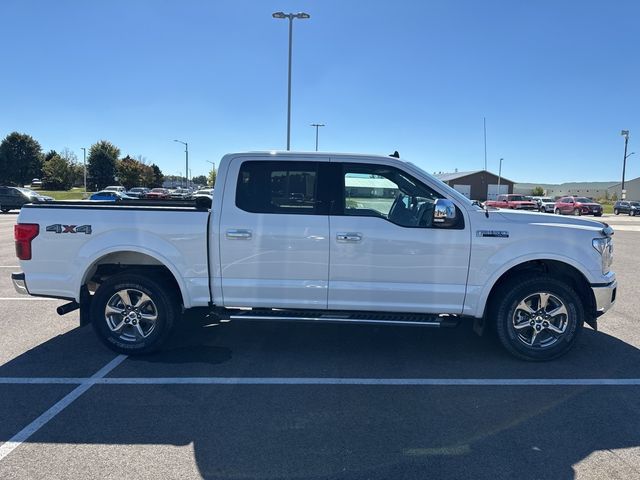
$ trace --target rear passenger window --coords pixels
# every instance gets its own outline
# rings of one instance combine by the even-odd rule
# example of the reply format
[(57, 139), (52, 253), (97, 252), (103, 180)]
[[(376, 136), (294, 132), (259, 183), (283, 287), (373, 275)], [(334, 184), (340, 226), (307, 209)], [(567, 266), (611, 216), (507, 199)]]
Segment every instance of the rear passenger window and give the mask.
[(238, 179), (236, 194), (236, 206), (245, 211), (255, 213), (290, 214), (315, 214), (317, 205), (316, 196), (318, 162), (273, 161), (246, 161), (241, 166)]

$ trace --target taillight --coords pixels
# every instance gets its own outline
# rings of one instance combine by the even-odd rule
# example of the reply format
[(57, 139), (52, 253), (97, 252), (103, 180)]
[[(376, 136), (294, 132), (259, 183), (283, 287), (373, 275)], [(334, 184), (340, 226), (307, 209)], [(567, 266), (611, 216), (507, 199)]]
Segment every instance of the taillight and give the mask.
[(30, 260), (32, 257), (31, 241), (39, 234), (39, 224), (16, 224), (14, 227), (14, 237), (17, 257), (21, 260)]

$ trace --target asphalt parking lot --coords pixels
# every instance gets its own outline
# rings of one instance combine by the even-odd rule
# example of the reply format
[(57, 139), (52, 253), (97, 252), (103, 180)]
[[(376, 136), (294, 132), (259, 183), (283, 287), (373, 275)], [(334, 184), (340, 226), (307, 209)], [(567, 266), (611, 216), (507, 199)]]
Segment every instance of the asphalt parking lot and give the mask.
[(60, 301), (19, 297), (11, 286), (9, 274), (17, 269), (11, 233), (17, 214), (0, 215), (0, 479), (68, 478), (357, 479), (510, 478), (636, 478), (640, 477), (640, 343), (638, 308), (640, 259), (640, 218), (608, 216), (602, 219), (616, 228), (614, 269), (619, 281), (618, 302), (601, 320), (598, 333), (587, 327), (572, 353), (551, 363), (535, 364), (512, 359), (491, 337), (478, 338), (467, 325), (445, 330), (386, 327), (291, 324), (215, 323), (203, 316), (189, 315), (165, 352), (142, 358), (128, 358), (112, 353), (101, 345), (89, 327), (78, 328), (77, 311), (61, 318), (54, 312)]

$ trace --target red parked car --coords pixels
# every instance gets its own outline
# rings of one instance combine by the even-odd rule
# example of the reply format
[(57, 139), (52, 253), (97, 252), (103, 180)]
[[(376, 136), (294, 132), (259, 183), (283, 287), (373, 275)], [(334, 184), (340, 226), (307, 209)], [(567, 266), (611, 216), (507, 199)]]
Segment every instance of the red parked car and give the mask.
[(530, 198), (523, 195), (515, 194), (500, 194), (496, 200), (487, 200), (484, 205), (493, 207), (523, 210), (538, 210), (537, 204)]
[(162, 188), (155, 188), (146, 194), (146, 198), (151, 199), (168, 199), (170, 198), (170, 194), (168, 189)]
[(585, 197), (567, 196), (568, 197), (563, 197), (556, 201), (554, 212), (558, 214), (587, 215), (601, 216), (603, 211), (601, 205), (591, 199)]

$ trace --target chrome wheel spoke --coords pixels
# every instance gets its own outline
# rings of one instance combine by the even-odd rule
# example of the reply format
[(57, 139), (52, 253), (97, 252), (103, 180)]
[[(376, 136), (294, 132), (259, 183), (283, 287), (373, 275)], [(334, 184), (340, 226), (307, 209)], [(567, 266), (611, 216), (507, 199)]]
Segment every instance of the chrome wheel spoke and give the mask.
[(529, 327), (531, 327), (530, 322), (528, 319), (516, 324), (514, 324), (514, 328), (517, 330), (520, 330)]
[(121, 308), (116, 307), (111, 305), (107, 305), (105, 311), (105, 312), (107, 315), (114, 314), (118, 314), (122, 315), (123, 314), (125, 310)]
[(563, 327), (559, 327), (551, 323), (545, 328), (556, 334), (562, 334), (565, 332), (566, 328), (566, 323), (561, 326)]
[(529, 346), (534, 346), (536, 338), (537, 338), (538, 333), (539, 332), (535, 329), (532, 330), (532, 335), (530, 341)]
[(551, 294), (545, 293), (539, 293), (539, 300), (538, 309), (541, 310), (546, 311), (550, 295)]
[(135, 325), (136, 336), (138, 336), (141, 338), (146, 338), (147, 335), (144, 332), (139, 322)]
[(561, 305), (559, 306), (553, 310), (547, 313), (549, 316), (553, 318), (560, 315), (568, 315), (568, 313), (566, 308), (563, 304), (559, 304)]
[(141, 319), (142, 319), (149, 322), (154, 322), (156, 321), (158, 317), (157, 314), (153, 313), (154, 314), (148, 313), (141, 313), (140, 315)]
[(111, 331), (113, 331), (115, 333), (120, 333), (124, 326), (125, 326), (125, 322), (123, 317), (118, 324), (114, 326), (111, 322), (107, 322), (108, 325)]
[(524, 311), (529, 314), (533, 314), (534, 312), (534, 310), (526, 303), (526, 299), (522, 301), (517, 305), (516, 310), (520, 310)]
[(120, 298), (122, 302), (125, 306), (132, 306), (131, 297), (130, 299), (129, 291), (125, 289), (118, 292), (117, 294)]
[(143, 293), (142, 294), (133, 306), (135, 308), (142, 308), (142, 306), (152, 301), (151, 300), (151, 299), (147, 294)]

